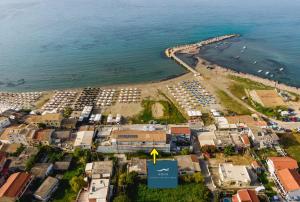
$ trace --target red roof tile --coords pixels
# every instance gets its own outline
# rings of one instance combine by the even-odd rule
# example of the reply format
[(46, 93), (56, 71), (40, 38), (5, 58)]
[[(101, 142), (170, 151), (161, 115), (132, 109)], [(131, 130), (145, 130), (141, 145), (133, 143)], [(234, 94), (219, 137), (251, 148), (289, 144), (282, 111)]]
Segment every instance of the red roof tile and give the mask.
[(287, 192), (298, 190), (300, 190), (300, 176), (297, 170), (286, 169), (282, 169), (277, 172), (278, 179), (279, 179), (282, 185)]
[(0, 197), (13, 197), (11, 198), (17, 197), (20, 192), (26, 185), (30, 180), (31, 179), (31, 175), (29, 173), (23, 172), (19, 172), (13, 174), (8, 178), (6, 182), (0, 189)]
[(243, 134), (241, 137), (242, 141), (245, 145), (250, 145), (250, 141), (248, 135), (247, 134)]
[(260, 202), (260, 201), (257, 195), (255, 190), (243, 189), (244, 190), (239, 190), (236, 195), (233, 196), (232, 199), (233, 202)]
[(297, 161), (290, 157), (270, 157), (269, 159), (273, 162), (275, 170), (288, 169), (297, 169), (298, 167)]
[(191, 131), (189, 127), (181, 127), (177, 126), (179, 127), (171, 127), (171, 134), (176, 134), (174, 135), (179, 134), (185, 134), (190, 135)]

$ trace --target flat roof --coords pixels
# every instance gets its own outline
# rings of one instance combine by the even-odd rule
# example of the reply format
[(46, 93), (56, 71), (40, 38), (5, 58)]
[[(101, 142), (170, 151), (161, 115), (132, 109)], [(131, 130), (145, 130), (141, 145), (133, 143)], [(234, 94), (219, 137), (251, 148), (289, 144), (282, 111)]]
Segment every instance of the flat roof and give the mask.
[(87, 145), (91, 145), (93, 140), (94, 131), (79, 131), (78, 133), (77, 131), (77, 135), (74, 143), (74, 146)]
[(89, 195), (89, 199), (97, 199), (97, 201), (101, 201), (106, 202), (107, 197), (109, 189), (109, 179), (93, 179), (90, 184)]
[(229, 181), (233, 180), (236, 181), (251, 182), (251, 178), (250, 177), (247, 169), (246, 166), (242, 165), (236, 165), (225, 163), (219, 165), (221, 171), (224, 178), (224, 181)]
[(42, 198), (46, 198), (47, 196), (53, 189), (58, 183), (59, 182), (58, 179), (50, 176), (48, 177), (47, 177), (36, 191), (36, 192), (33, 194)]
[(112, 132), (112, 138), (118, 140), (116, 141), (133, 142), (166, 142), (167, 140), (167, 136), (165, 131), (159, 130), (150, 131), (134, 130), (115, 130), (113, 131)]

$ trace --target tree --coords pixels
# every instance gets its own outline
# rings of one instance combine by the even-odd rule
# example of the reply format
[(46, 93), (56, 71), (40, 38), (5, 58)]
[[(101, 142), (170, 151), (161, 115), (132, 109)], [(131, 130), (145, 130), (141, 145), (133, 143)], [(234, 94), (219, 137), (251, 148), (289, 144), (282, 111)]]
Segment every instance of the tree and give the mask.
[(38, 127), (42, 129), (45, 129), (46, 128), (46, 124), (42, 123), (38, 123)]
[(226, 146), (224, 149), (224, 155), (227, 156), (232, 156), (233, 155), (235, 151), (234, 147), (230, 145), (231, 146)]
[(130, 202), (131, 200), (130, 199), (127, 195), (123, 194), (121, 195), (120, 195), (114, 198), (113, 202)]
[(36, 160), (36, 156), (32, 156), (26, 161), (25, 168), (28, 172), (34, 165)]
[(201, 151), (204, 153), (210, 153), (211, 154), (216, 152), (217, 150), (215, 146), (213, 145), (205, 145), (201, 147)]
[(70, 107), (66, 107), (64, 110), (63, 115), (64, 118), (69, 118), (71, 115), (73, 111), (74, 110)]
[(86, 181), (85, 183), (83, 176), (74, 176), (70, 181), (70, 185), (73, 191), (77, 193), (78, 191), (79, 193), (80, 189), (86, 185)]
[(193, 179), (195, 183), (203, 183), (204, 182), (204, 178), (200, 172), (196, 172), (198, 173), (194, 173), (193, 176), (194, 179)]
[(187, 148), (185, 148), (180, 151), (180, 155), (189, 155), (190, 153), (189, 149)]

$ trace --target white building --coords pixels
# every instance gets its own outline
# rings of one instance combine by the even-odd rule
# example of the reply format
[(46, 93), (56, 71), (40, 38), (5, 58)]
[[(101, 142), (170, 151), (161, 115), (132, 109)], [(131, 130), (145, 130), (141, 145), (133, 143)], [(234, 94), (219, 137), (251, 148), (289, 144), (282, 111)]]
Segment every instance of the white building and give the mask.
[(109, 179), (93, 179), (91, 182), (89, 192), (89, 194), (88, 198), (90, 202), (92, 201), (101, 202), (105, 202), (109, 201), (110, 196), (109, 195), (109, 189), (110, 183)]
[(87, 163), (85, 168), (85, 172), (87, 176), (91, 177), (93, 179), (108, 178), (108, 179), (112, 176), (113, 172), (113, 161), (94, 161), (96, 162)]
[(77, 135), (74, 143), (74, 148), (89, 149), (93, 148), (92, 147), (93, 139), (94, 135), (94, 131), (79, 131), (78, 133), (77, 131)]
[(251, 182), (251, 178), (248, 171), (246, 166), (229, 164), (225, 163), (224, 164), (220, 164), (219, 167), (220, 182), (221, 186), (236, 187), (245, 187), (250, 186)]

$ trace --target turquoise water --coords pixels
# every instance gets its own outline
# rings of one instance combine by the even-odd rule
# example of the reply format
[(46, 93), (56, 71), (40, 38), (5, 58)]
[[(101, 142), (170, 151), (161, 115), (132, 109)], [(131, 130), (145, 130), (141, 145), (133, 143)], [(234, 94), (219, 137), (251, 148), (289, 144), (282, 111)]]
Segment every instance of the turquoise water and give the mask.
[[(0, 89), (14, 91), (55, 89), (150, 81), (157, 81), (173, 75), (184, 73), (183, 69), (162, 55), (165, 48), (178, 44), (195, 42), (206, 38), (229, 33), (238, 33), (242, 35), (240, 43), (236, 43), (229, 48), (221, 52), (211, 47), (205, 50), (205, 58), (228, 65), (234, 64), (233, 68), (247, 72), (256, 72), (257, 68), (273, 69), (272, 65), (252, 66), (253, 60), (272, 61), (285, 67), (284, 72), (274, 78), (293, 85), (300, 86), (300, 81), (297, 77), (300, 72), (299, 64), (300, 48), (300, 0), (262, 0), (258, 1), (248, 0), (228, 0), (224, 1), (216, 0), (191, 0), (187, 1), (175, 0), (154, 0), (150, 1), (142, 0), (25, 0), (0, 0)], [(249, 47), (244, 53), (243, 63), (236, 65), (233, 57), (245, 43)]]

